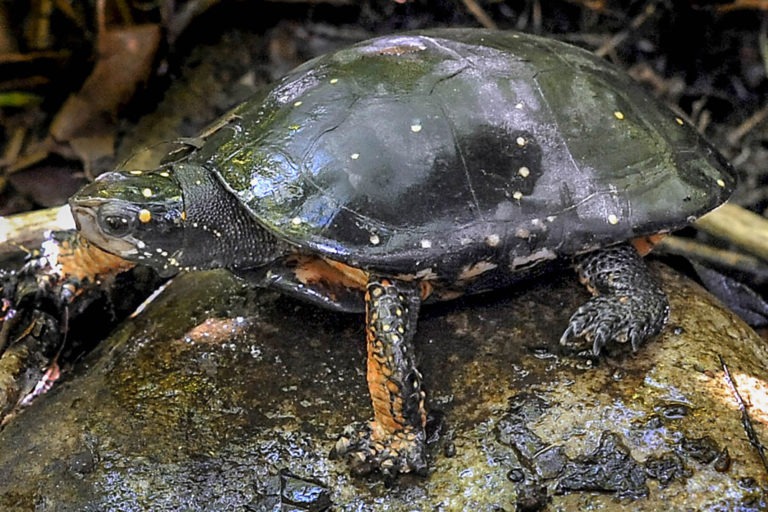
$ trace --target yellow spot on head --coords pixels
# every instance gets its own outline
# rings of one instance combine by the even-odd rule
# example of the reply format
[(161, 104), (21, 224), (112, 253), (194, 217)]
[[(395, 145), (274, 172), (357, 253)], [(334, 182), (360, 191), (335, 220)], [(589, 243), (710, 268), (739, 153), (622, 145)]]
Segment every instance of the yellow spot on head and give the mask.
[(332, 78), (331, 80), (330, 78), (330, 83), (333, 84), (334, 84), (338, 83), (339, 79), (337, 78)]
[(298, 216), (291, 219), (291, 223), (296, 226), (300, 225), (302, 223), (302, 219)]
[(618, 224), (619, 220), (617, 216), (614, 214), (610, 214), (608, 217), (608, 222), (613, 225), (614, 225)]
[(517, 109), (523, 109), (524, 106), (522, 102), (516, 103), (514, 107)]
[(351, 160), (352, 159), (355, 160), (359, 159), (360, 155), (359, 153), (354, 153), (350, 155)]
[(171, 176), (170, 175), (167, 171), (163, 171), (158, 174), (162, 177), (163, 177), (167, 178)]
[(143, 174), (143, 171), (139, 170), (132, 170), (128, 172), (130, 173), (128, 174), (139, 176)]
[(724, 188), (726, 185), (724, 181), (725, 180), (719, 179), (715, 182), (722, 188)]
[(517, 137), (516, 140), (517, 145), (521, 147), (525, 146), (527, 142), (525, 138), (521, 136), (519, 137)]
[(512, 196), (514, 199), (519, 201), (523, 197), (523, 193), (519, 191), (515, 191)]
[(153, 196), (153, 191), (149, 188), (143, 188), (141, 192), (143, 197), (149, 198)]
[(301, 126), (297, 124), (293, 124), (288, 127), (288, 128), (293, 131), (299, 130), (301, 127)]
[(679, 117), (675, 117), (675, 121), (681, 126), (685, 124), (684, 123), (683, 119)]
[(528, 167), (524, 166), (519, 168), (518, 173), (521, 177), (528, 177), (530, 174), (530, 170)]
[(297, 101), (295, 102), (294, 102), (293, 106), (296, 107), (300, 106), (302, 105), (302, 101)]
[(410, 127), (410, 128), (413, 133), (417, 133), (421, 131), (422, 129), (422, 125), (418, 122), (414, 122)]
[(614, 113), (614, 117), (619, 120), (623, 120), (625, 117), (622, 111), (615, 111)]
[(380, 239), (378, 235), (374, 234), (372, 234), (369, 239), (370, 243), (373, 245), (377, 245), (380, 243)]
[(146, 209), (141, 209), (138, 213), (138, 218), (141, 223), (145, 223), (145, 224), (151, 221), (152, 217), (152, 215), (150, 211)]

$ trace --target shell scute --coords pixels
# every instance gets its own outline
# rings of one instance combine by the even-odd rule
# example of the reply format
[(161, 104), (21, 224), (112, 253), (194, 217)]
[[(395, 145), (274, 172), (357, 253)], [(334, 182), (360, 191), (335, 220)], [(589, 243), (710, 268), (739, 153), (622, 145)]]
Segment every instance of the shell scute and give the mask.
[(729, 166), (698, 134), (621, 72), (586, 51), (552, 40), (529, 35), (478, 30), (449, 29), (377, 38), (303, 64), (269, 92), (239, 107), (229, 128), (213, 134), (199, 154), (261, 224), (293, 244), (363, 267), (398, 273), (447, 266), (459, 269), (478, 261), (535, 261), (539, 254), (569, 255), (681, 226), (726, 200), (734, 184)]

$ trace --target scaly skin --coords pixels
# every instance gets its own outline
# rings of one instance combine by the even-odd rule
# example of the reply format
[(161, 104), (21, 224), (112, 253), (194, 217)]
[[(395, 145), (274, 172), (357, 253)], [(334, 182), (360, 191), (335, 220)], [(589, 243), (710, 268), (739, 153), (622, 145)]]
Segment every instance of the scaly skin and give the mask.
[(349, 436), (343, 436), (336, 445), (335, 454), (345, 456), (354, 470), (359, 473), (368, 473), (377, 469), (388, 475), (411, 472), (423, 473), (426, 469), (426, 449), (424, 392), (421, 387), (422, 378), (416, 366), (416, 356), (413, 340), (420, 303), (419, 287), (413, 284), (372, 276), (369, 280), (366, 292), (366, 325), (368, 356), (367, 378), (374, 411), (374, 420)]
[(582, 337), (592, 343), (591, 352), (597, 357), (608, 342), (630, 343), (635, 352), (645, 340), (659, 333), (667, 320), (669, 308), (667, 297), (656, 282), (634, 247), (628, 244), (621, 244), (586, 254), (577, 259), (576, 268), (582, 281), (595, 296), (579, 308), (573, 315), (560, 341), (562, 345), (574, 348), (582, 348), (575, 340)]

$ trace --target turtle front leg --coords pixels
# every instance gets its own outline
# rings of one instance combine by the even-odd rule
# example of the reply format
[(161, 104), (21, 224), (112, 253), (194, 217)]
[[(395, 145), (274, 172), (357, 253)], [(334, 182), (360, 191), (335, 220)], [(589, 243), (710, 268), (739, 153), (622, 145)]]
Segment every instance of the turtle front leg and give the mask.
[(647, 339), (659, 333), (667, 320), (669, 307), (666, 295), (656, 282), (634, 247), (628, 244), (622, 244), (582, 255), (577, 261), (576, 268), (582, 281), (595, 296), (579, 308), (573, 315), (560, 341), (562, 345), (579, 348), (576, 338), (583, 338), (592, 344), (591, 351), (594, 356), (598, 356), (603, 347), (610, 342), (631, 343), (632, 349), (636, 350)]
[(336, 443), (335, 453), (346, 457), (355, 472), (368, 473), (377, 469), (388, 475), (410, 472), (424, 473), (426, 469), (426, 437), (425, 432), (426, 414), (421, 384), (422, 378), (416, 366), (416, 356), (413, 341), (421, 301), (419, 287), (415, 284), (372, 276), (369, 280), (366, 291), (367, 379), (374, 412), (373, 421), (349, 437), (344, 436)]

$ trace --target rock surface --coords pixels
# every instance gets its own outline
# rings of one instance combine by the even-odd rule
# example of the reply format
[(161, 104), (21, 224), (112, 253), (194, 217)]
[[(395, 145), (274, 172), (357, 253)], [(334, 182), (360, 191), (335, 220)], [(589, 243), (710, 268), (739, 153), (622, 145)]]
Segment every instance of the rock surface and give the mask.
[(655, 266), (671, 299), (671, 318), (664, 332), (634, 355), (617, 349), (595, 367), (559, 352), (557, 342), (571, 312), (588, 296), (570, 274), (554, 275), (518, 289), (424, 308), (417, 336), (429, 405), (444, 417), (438, 440), (431, 445), (428, 477), (404, 476), (394, 482), (352, 477), (342, 463), (327, 459), (335, 440), (348, 423), (369, 418), (364, 372), (365, 348), (362, 318), (326, 312), (262, 290), (252, 290), (223, 271), (181, 275), (141, 314), (125, 323), (78, 367), (78, 371), (0, 431), (0, 509), (9, 511), (208, 510), (325, 510), (389, 510), (766, 510), (768, 475), (746, 435), (738, 405), (723, 373), (723, 360), (747, 405), (759, 439), (768, 439), (768, 351), (756, 334), (693, 284), (664, 267)]

